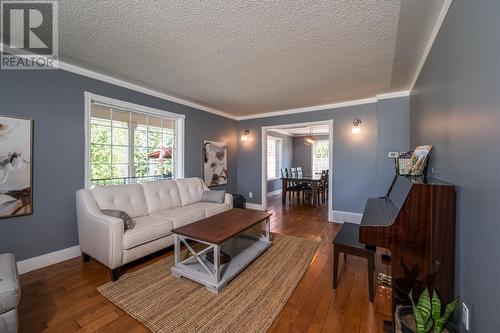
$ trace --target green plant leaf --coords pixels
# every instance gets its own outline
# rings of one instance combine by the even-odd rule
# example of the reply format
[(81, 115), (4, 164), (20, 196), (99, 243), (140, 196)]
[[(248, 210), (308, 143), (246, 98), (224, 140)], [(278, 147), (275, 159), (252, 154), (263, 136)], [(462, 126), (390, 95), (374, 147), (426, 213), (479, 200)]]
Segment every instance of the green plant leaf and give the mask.
[(436, 291), (434, 289), (432, 299), (432, 316), (434, 320), (439, 319), (441, 316), (441, 302), (438, 296)]
[(434, 320), (434, 325), (433, 330), (434, 328), (434, 333), (441, 333), (443, 329), (444, 323), (445, 322), (441, 319), (437, 319), (439, 320)]
[(409, 294), (409, 297), (412, 303), (416, 325), (417, 332), (422, 333), (429, 332), (433, 324), (431, 318), (431, 302), (429, 292), (427, 289), (422, 292), (416, 305), (413, 298), (412, 290)]
[(430, 318), (431, 314), (431, 302), (429, 293), (428, 289), (425, 289), (420, 296), (418, 302), (417, 307), (424, 317), (424, 319), (426, 319)]
[[(446, 306), (444, 315), (442, 317), (440, 312), (441, 308), (441, 303), (438, 296), (434, 290), (433, 297), (433, 307), (432, 311), (433, 319), (434, 324), (433, 325), (434, 333), (441, 333), (444, 327), (444, 325), (448, 320), (450, 316), (455, 309), (459, 303), (459, 299), (457, 298), (450, 303)], [(439, 311), (437, 311), (438, 303), (439, 301)], [(436, 309), (433, 308), (436, 307)]]
[(433, 321), (431, 320), (429, 320), (426, 325), (425, 328), (424, 332), (423, 330), (424, 333), (429, 332), (432, 330), (433, 325)]
[(444, 322), (446, 322), (455, 309), (458, 307), (459, 303), (459, 298), (455, 298), (453, 301), (446, 306), (444, 315), (443, 316)]

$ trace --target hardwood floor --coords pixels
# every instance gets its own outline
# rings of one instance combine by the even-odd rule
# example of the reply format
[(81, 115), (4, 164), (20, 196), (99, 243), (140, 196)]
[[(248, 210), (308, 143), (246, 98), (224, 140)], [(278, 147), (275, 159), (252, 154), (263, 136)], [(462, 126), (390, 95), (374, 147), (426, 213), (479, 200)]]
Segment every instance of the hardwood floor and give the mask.
[[(276, 196), (269, 199), (269, 208), (273, 213), (271, 227), (272, 232), (283, 233), (315, 240), (321, 243), (310, 266), (285, 306), (272, 325), (269, 332), (326, 332), (353, 333), (382, 332), (382, 321), (390, 318), (391, 307), (390, 290), (378, 286), (374, 303), (368, 303), (367, 264), (365, 259), (348, 257), (346, 265), (341, 259), (339, 268), (339, 282), (337, 291), (332, 289), (333, 251), (331, 241), (341, 225), (327, 222), (327, 204), (315, 209), (300, 205), (281, 206), (281, 196)], [(21, 276), (22, 296), (19, 308), (20, 332), (148, 332), (148, 330), (101, 295), (95, 288), (110, 280), (109, 271), (102, 265), (93, 260), (83, 265), (80, 258), (76, 258), (26, 274)], [(124, 271), (134, 271), (172, 254), (171, 250), (166, 250), (129, 265)], [(387, 266), (382, 264), (377, 253), (376, 271), (387, 272)]]

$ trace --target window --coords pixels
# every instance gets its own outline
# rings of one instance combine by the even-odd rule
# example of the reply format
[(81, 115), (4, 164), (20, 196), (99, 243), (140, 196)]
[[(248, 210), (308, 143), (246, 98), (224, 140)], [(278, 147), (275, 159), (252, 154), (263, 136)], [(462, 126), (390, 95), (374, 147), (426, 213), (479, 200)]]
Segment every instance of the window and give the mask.
[(319, 140), (313, 145), (313, 149), (312, 168), (314, 174), (319, 173), (323, 170), (329, 169), (329, 140)]
[(183, 176), (182, 163), (183, 116), (167, 112), (86, 93), (87, 99), (87, 118), (86, 122), (87, 140), (86, 186), (90, 188), (100, 185), (140, 183), (147, 181), (178, 178)]
[(279, 178), (280, 171), (281, 165), (281, 139), (269, 136), (267, 138), (267, 180)]

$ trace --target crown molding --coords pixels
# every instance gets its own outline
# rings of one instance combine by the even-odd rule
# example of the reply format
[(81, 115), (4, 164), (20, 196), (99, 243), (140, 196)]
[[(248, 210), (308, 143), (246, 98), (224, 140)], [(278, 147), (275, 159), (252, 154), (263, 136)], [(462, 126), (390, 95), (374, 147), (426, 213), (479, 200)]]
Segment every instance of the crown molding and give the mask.
[(329, 104), (320, 105), (300, 108), (288, 109), (258, 114), (248, 115), (236, 117), (238, 121), (252, 119), (270, 117), (284, 115), (294, 114), (298, 113), (311, 112), (343, 107), (358, 105), (369, 104), (377, 102), (377, 100), (374, 96), (373, 98), (368, 98)]
[(402, 97), (407, 97), (410, 95), (410, 91), (398, 91), (400, 92), (396, 92), (380, 94), (376, 96), (377, 100), (381, 100), (397, 98)]
[[(63, 70), (125, 88), (146, 94), (152, 96), (207, 112), (238, 121), (242, 120), (269, 117), (281, 115), (291, 114), (324, 110), (328, 109), (367, 104), (374, 103), (381, 99), (396, 98), (403, 96), (408, 96), (410, 92), (398, 92), (388, 93), (369, 98), (341, 102), (329, 104), (284, 110), (244, 116), (235, 116), (206, 106), (173, 96), (136, 84), (75, 65), (58, 60), (58, 69)], [(21, 57), (28, 57), (29, 53), (24, 55), (18, 55)], [(0, 42), (0, 46), (3, 50), (4, 44)], [(378, 97), (383, 95), (383, 98)]]
[[(330, 134), (327, 132), (322, 132), (324, 133), (319, 132), (319, 133), (314, 132), (313, 135), (315, 137), (322, 136), (326, 136)], [(293, 134), (292, 137), (305, 137), (311, 135), (309, 134)]]
[(278, 129), (271, 129), (270, 132), (274, 132), (287, 136), (292, 137), (294, 136), (282, 130)]
[[(388, 93), (368, 98), (314, 106), (299, 108), (282, 110), (258, 114), (242, 116), (235, 116), (206, 106), (173, 96), (136, 84), (120, 79), (59, 60), (58, 63), (58, 69), (63, 70), (118, 86), (146, 94), (152, 96), (207, 112), (238, 121), (243, 120), (276, 116), (281, 115), (318, 111), (329, 109), (374, 103), (381, 99), (395, 98), (409, 95), (408, 91)], [(21, 57), (26, 57), (30, 54), (18, 55)], [(0, 42), (0, 46), (3, 48), (4, 44)]]
[[(311, 134), (292, 134), (286, 132), (286, 131), (279, 129), (275, 129), (271, 128), (267, 131), (271, 132), (275, 132), (292, 138), (297, 137), (304, 137)], [(326, 132), (316, 132), (315, 131), (314, 136), (320, 136), (327, 135), (330, 133)]]
[(236, 118), (238, 121), (252, 119), (294, 114), (299, 113), (319, 111), (330, 109), (353, 106), (366, 104), (370, 104), (378, 102), (379, 100), (383, 100), (395, 98), (406, 97), (410, 95), (410, 91), (400, 91), (381, 94), (369, 98), (347, 101), (336, 103), (307, 107), (291, 109), (270, 112), (259, 114), (248, 115), (244, 116), (240, 116)]
[(424, 66), (428, 56), (437, 37), (437, 36), (453, 2), (453, 0), (445, 0), (441, 11), (438, 16), (426, 46), (423, 53), (415, 74), (411, 83), (410, 88), (410, 92), (412, 91), (417, 81)]
[(226, 113), (206, 106), (204, 105), (192, 102), (147, 88), (140, 85), (136, 84), (107, 75), (90, 70), (74, 65), (59, 60), (59, 69), (95, 79), (132, 90), (179, 104), (194, 108), (231, 119), (236, 120), (235, 116)]

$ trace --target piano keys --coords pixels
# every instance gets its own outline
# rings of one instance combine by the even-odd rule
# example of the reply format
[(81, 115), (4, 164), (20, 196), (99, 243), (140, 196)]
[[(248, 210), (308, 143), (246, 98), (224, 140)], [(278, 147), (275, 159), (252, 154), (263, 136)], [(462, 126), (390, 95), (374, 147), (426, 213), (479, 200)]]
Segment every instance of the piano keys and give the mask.
[(365, 207), (360, 227), (359, 241), (368, 245), (385, 248), (391, 251), (392, 298), (393, 316), (396, 305), (407, 305), (411, 304), (408, 297), (409, 290), (414, 289), (414, 293), (418, 294), (426, 287), (437, 289), (443, 303), (449, 303), (453, 297), (455, 220), (455, 186), (446, 183), (437, 181), (430, 181), (423, 183), (414, 183), (404, 176), (397, 175), (394, 179), (386, 196), (379, 198), (369, 198)]

